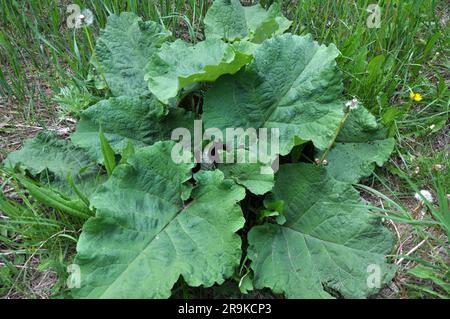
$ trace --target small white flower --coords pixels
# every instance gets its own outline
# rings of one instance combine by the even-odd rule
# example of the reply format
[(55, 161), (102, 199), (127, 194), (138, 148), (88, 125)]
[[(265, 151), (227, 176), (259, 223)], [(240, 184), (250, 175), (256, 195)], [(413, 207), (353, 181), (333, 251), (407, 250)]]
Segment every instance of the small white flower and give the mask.
[(85, 10), (82, 10), (79, 18), (81, 19), (84, 24), (88, 26), (92, 24), (94, 21), (94, 16), (91, 10), (87, 9), (83, 9)]
[(431, 130), (432, 130), (436, 127), (435, 124), (433, 124), (428, 128)]
[[(421, 190), (419, 195), (419, 193), (416, 193), (415, 195), (415, 199), (423, 203), (425, 201), (421, 198), (424, 197), (426, 201), (431, 202), (433, 202), (433, 197), (431, 193), (429, 191), (425, 190)], [(422, 195), (422, 197), (421, 197), (420, 195)]]
[(357, 99), (355, 98), (350, 101), (349, 101), (344, 105), (350, 110), (354, 110), (358, 108), (358, 103), (359, 103)]

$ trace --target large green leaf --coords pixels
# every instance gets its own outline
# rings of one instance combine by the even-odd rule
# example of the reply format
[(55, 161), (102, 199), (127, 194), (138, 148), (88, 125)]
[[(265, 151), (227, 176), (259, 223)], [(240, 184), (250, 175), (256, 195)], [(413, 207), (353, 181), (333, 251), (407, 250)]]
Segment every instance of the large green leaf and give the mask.
[(93, 168), (96, 164), (83, 149), (74, 146), (70, 141), (59, 139), (55, 132), (44, 131), (39, 133), (32, 139), (27, 140), (24, 144), (23, 148), (15, 152), (9, 154), (5, 161), (6, 167), (13, 167), (20, 166), (28, 170), (34, 177), (47, 170), (56, 177), (65, 180), (68, 174), (74, 176)]
[(299, 138), (304, 141), (312, 141), (317, 148), (324, 149), (329, 146), (343, 116), (343, 104), (341, 100), (342, 88), (341, 76), (336, 67), (335, 59), (339, 52), (333, 44), (329, 46), (319, 45), (312, 40), (310, 36), (301, 37), (289, 34), (285, 34), (265, 41), (256, 49), (254, 61), (244, 70), (233, 76), (222, 76), (206, 94), (205, 99), (203, 118), (206, 128), (213, 127), (221, 129), (240, 127), (245, 128), (278, 128), (280, 133), (280, 153), (285, 156), (298, 142)]
[(387, 138), (387, 132), (377, 122), (374, 116), (363, 107), (359, 107), (358, 109), (352, 110), (346, 123), (339, 135), (334, 146), (330, 151), (327, 157), (328, 162), (327, 169), (330, 175), (341, 181), (352, 183), (357, 183), (361, 178), (370, 175), (373, 171), (376, 165), (381, 166), (387, 161), (395, 146), (395, 140), (392, 138)]
[(191, 127), (193, 122), (192, 115), (179, 108), (171, 108), (169, 114), (165, 116), (166, 108), (153, 97), (146, 98), (140, 97), (129, 97), (123, 96), (101, 101), (87, 109), (82, 114), (75, 133), (71, 137), (74, 144), (87, 150), (98, 162), (102, 162), (103, 158), (99, 136), (100, 127), (112, 148), (119, 154), (131, 141), (137, 147), (142, 147), (146, 145), (150, 145), (159, 140), (169, 139), (173, 128), (182, 127)]
[(26, 141), (23, 148), (10, 154), (5, 161), (6, 167), (14, 168), (19, 167), (27, 170), (42, 183), (45, 184), (67, 196), (76, 197), (73, 187), (69, 183), (67, 178), (70, 176), (74, 184), (79, 191), (86, 196), (90, 196), (105, 180), (106, 176), (100, 171), (95, 162), (88, 154), (85, 150), (75, 146), (69, 141), (58, 138), (56, 132), (42, 131), (34, 138)]
[(248, 31), (245, 17), (245, 13), (239, 0), (216, 0), (209, 9), (204, 19), (205, 31), (206, 38), (215, 37), (223, 38), (228, 40), (243, 39), (248, 35)]
[[(96, 170), (91, 170), (85, 173), (72, 177), (73, 184), (73, 185), (72, 186), (67, 179), (52, 179), (47, 177), (46, 175), (40, 176), (40, 182), (50, 186), (54, 190), (70, 198), (79, 198), (77, 191), (87, 198), (90, 198), (108, 178), (108, 176), (103, 170), (98, 169)], [(75, 186), (76, 190), (72, 187)]]
[(102, 30), (96, 44), (95, 51), (95, 55), (92, 60), (98, 74), (102, 74), (114, 96), (119, 96), (123, 95), (132, 96), (136, 96), (148, 94), (148, 87), (144, 79), (144, 69), (150, 57), (162, 43), (170, 37), (171, 33), (158, 24), (151, 21), (145, 22), (133, 13), (128, 12), (124, 12), (119, 15), (112, 15), (108, 17), (106, 28)]
[(272, 200), (284, 201), (284, 214), (286, 221), (283, 225), (269, 224), (254, 227), (249, 234), (249, 257), (252, 261), (251, 266), (255, 274), (254, 281), (257, 288), (269, 287), (276, 293), (284, 293), (291, 298), (330, 298), (329, 290), (336, 291), (345, 297), (354, 298), (361, 298), (375, 293), (378, 289), (369, 285), (374, 283), (369, 276), (376, 271), (380, 275), (378, 284), (382, 285), (392, 278), (394, 268), (386, 263), (385, 255), (390, 252), (392, 245), (392, 236), (388, 229), (380, 225), (380, 219), (375, 217), (362, 202), (357, 192), (350, 184), (337, 181), (328, 175), (325, 169), (309, 164), (290, 164), (282, 166), (277, 174)]
[(78, 241), (76, 262), (81, 268), (81, 288), (74, 291), (75, 297), (94, 298), (165, 298), (170, 296), (172, 287), (181, 275), (190, 286), (210, 286), (216, 283), (220, 283), (233, 274), (234, 269), (239, 263), (241, 255), (241, 239), (234, 233), (244, 226), (244, 221), (238, 202), (244, 198), (245, 190), (230, 180), (225, 179), (220, 171), (204, 171), (195, 175), (196, 185), (192, 190), (190, 201), (182, 202), (191, 189), (184, 183), (191, 178), (192, 164), (176, 164), (171, 161), (170, 154), (174, 144), (170, 142), (161, 142), (137, 151), (135, 156), (129, 159), (129, 164), (118, 165), (110, 179), (94, 197), (91, 202), (97, 210), (96, 217), (88, 220)]
[(152, 57), (146, 68), (146, 73), (145, 78), (148, 82), (150, 91), (163, 103), (168, 104), (170, 99), (176, 97), (179, 91), (184, 88), (195, 83), (202, 82), (211, 82), (216, 80), (220, 76), (224, 74), (233, 74), (240, 70), (242, 66), (251, 62), (252, 56), (238, 51), (233, 45), (224, 42), (218, 39), (208, 39), (195, 45), (192, 45), (181, 40), (165, 44)]
[(258, 43), (274, 35), (281, 34), (290, 27), (291, 21), (282, 16), (279, 4), (275, 2), (267, 11), (259, 4), (247, 7), (242, 6), (239, 0), (216, 0), (210, 8), (207, 13), (204, 20), (205, 28), (205, 33), (207, 38), (217, 37), (232, 41), (239, 39), (248, 39), (254, 42)]

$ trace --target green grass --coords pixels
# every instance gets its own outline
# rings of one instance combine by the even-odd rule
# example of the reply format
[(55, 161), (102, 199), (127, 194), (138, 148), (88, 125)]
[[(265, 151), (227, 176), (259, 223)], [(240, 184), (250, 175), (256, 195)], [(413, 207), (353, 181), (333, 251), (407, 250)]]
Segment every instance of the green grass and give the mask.
[[(380, 216), (389, 220), (397, 236), (395, 263), (401, 267), (406, 264), (402, 274), (398, 276), (407, 292), (409, 297), (431, 298), (450, 298), (450, 271), (448, 238), (450, 238), (450, 213), (449, 200), (447, 196), (450, 174), (435, 170), (427, 172), (430, 179), (430, 190), (434, 200), (430, 201), (421, 195), (415, 202), (406, 202), (401, 198), (406, 195), (390, 187), (404, 186), (406, 194), (412, 191), (419, 195), (421, 190), (413, 180), (401, 170), (397, 170), (399, 176), (404, 180), (405, 184), (388, 185), (393, 183), (382, 176), (375, 176), (386, 189), (385, 194), (371, 187), (364, 185), (360, 185), (361, 189), (369, 192), (380, 200), (380, 205), (371, 208), (380, 214)], [(404, 229), (400, 231), (396, 225), (403, 225)]]
[[(64, 293), (65, 283), (67, 276), (66, 266), (68, 257), (73, 255), (78, 232), (84, 220), (74, 217), (55, 209), (49, 209), (31, 198), (19, 183), (15, 177), (1, 170), (0, 177), (5, 180), (0, 186), (0, 211), (4, 217), (0, 219), (0, 270), (0, 296), (12, 297), (40, 298)], [(49, 274), (54, 272), (55, 276), (46, 280), (52, 284), (42, 289), (36, 287), (41, 279), (42, 274)], [(14, 200), (6, 198), (10, 193), (14, 193)]]
[[(397, 147), (389, 164), (365, 184), (392, 222), (387, 222), (399, 237), (395, 259), (402, 260), (396, 284), (400, 289), (392, 297), (449, 297), (448, 286), (449, 281), (448, 256), (448, 231), (438, 216), (449, 214), (447, 197), (450, 187), (449, 164), (449, 40), (449, 12), (446, 0), (378, 0), (382, 11), (380, 28), (368, 28), (366, 22), (369, 14), (366, 10), (369, 4), (377, 1), (359, 0), (291, 0), (281, 1), (285, 15), (293, 21), (292, 31), (297, 34), (311, 33), (316, 40), (322, 43), (335, 43), (342, 54), (337, 63), (344, 76), (345, 94), (349, 99), (356, 97), (382, 121), (397, 140)], [(104, 0), (66, 1), (38, 0), (0, 0), (0, 157), (12, 148), (12, 137), (20, 127), (46, 126), (49, 118), (77, 117), (82, 109), (94, 103), (103, 92), (96, 91), (87, 80), (93, 43), (109, 14), (131, 10), (146, 19), (158, 21), (171, 30), (175, 36), (194, 41), (202, 37), (203, 28), (202, 19), (211, 1), (203, 0), (108, 1)], [(44, 207), (31, 197), (12, 176), (2, 172), (0, 178), (0, 188), (4, 194), (0, 196), (0, 213), (9, 219), (0, 219), (0, 296), (43, 297), (65, 295), (66, 267), (71, 261), (82, 221), (57, 210)], [(66, 7), (73, 3), (92, 10), (95, 17), (93, 25), (83, 29), (69, 29), (66, 23)], [(426, 204), (425, 220), (417, 220), (413, 213), (417, 205), (413, 195), (420, 189), (430, 190), (438, 201)], [(40, 279), (39, 274), (54, 274), (57, 278), (55, 285), (38, 290), (35, 285)], [(198, 290), (189, 290), (180, 285), (180, 296), (198, 296)], [(419, 102), (410, 101), (409, 95), (411, 91), (420, 93), (424, 99)], [(12, 126), (2, 126), (3, 118), (12, 118)], [(267, 0), (260, 3), (268, 6), (273, 1)], [(419, 249), (405, 255), (420, 243)], [(218, 291), (219, 296), (228, 294)]]

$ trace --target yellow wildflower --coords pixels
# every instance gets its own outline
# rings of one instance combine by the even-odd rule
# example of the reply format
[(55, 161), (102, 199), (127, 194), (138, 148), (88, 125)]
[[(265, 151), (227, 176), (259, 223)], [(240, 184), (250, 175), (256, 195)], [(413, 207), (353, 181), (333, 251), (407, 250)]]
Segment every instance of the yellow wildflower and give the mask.
[(420, 102), (423, 98), (421, 94), (419, 93), (411, 92), (410, 95), (410, 99), (416, 102)]

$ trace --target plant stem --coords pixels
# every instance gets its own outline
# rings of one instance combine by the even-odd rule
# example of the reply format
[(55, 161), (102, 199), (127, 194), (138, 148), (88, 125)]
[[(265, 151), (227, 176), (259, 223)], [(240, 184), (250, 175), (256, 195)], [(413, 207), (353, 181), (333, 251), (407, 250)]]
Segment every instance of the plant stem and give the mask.
[(323, 162), (326, 158), (331, 149), (334, 145), (337, 138), (340, 132), (343, 128), (348, 118), (351, 111), (350, 108), (345, 107), (345, 113), (335, 133), (331, 142), (326, 150), (323, 154), (320, 159), (320, 164), (324, 163)]
[(102, 79), (109, 89), (109, 86), (104, 75), (101, 65), (98, 60), (98, 59), (96, 55), (94, 46), (92, 42), (88, 28), (85, 26), (84, 25), (84, 30), (92, 53), (92, 57), (95, 61), (96, 67), (98, 67), (98, 70), (102, 78)]

